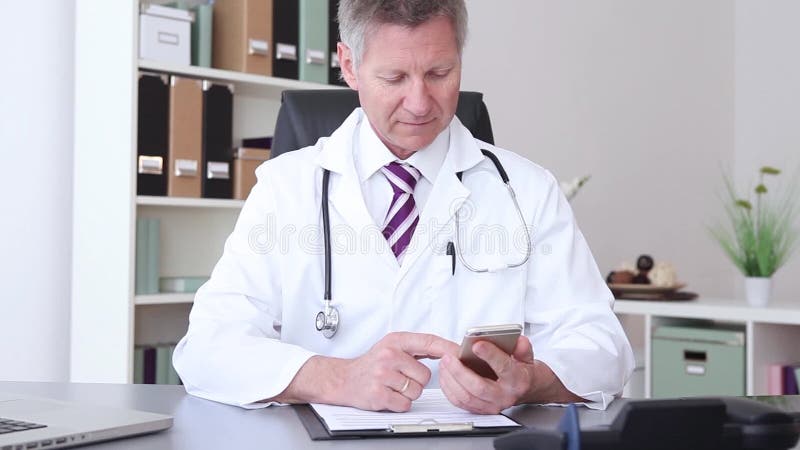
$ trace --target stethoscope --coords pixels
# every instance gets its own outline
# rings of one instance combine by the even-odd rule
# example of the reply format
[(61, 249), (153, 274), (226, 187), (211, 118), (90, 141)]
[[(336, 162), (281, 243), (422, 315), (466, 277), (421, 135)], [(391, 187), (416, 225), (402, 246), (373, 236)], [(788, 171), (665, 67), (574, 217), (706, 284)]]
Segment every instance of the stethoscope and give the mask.
[[(315, 323), (316, 329), (322, 333), (325, 338), (331, 339), (337, 333), (340, 319), (338, 310), (331, 305), (331, 254), (329, 212), (328, 199), (328, 189), (330, 174), (330, 170), (324, 169), (322, 180), (322, 199), (321, 203), (324, 241), (324, 273), (325, 285), (323, 310), (316, 315)], [(472, 272), (479, 273), (495, 272), (501, 270), (515, 268), (521, 266), (527, 262), (532, 252), (532, 245), (525, 220), (517, 200), (515, 192), (511, 185), (506, 171), (496, 156), (490, 151), (482, 149), (482, 154), (491, 160), (505, 185), (514, 204), (519, 219), (523, 226), (526, 244), (526, 253), (521, 261), (494, 267), (479, 268), (472, 265), (467, 262), (460, 248), (460, 221), (458, 211), (455, 215), (455, 252), (464, 267)], [(463, 171), (456, 174), (460, 182), (462, 181)]]

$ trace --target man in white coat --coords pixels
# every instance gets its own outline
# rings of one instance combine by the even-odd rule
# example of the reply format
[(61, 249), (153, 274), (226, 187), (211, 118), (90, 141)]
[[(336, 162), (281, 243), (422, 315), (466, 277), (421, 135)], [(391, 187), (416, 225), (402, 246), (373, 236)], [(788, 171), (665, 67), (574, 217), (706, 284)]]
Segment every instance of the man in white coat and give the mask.
[[(460, 90), (461, 56), (466, 34), (467, 15), (463, 0), (341, 0), (339, 15), (341, 38), (337, 48), (344, 79), (359, 95), (360, 105), (334, 133), (313, 146), (288, 153), (266, 163), (257, 170), (258, 179), (209, 281), (197, 292), (188, 331), (175, 350), (174, 364), (190, 394), (251, 409), (274, 403), (314, 402), (354, 406), (362, 409), (407, 411), (425, 387), (440, 387), (452, 404), (477, 413), (494, 413), (519, 403), (580, 402), (603, 409), (621, 391), (633, 368), (631, 347), (612, 309), (613, 301), (557, 182), (549, 172), (515, 154), (474, 139), (454, 115)], [(458, 344), (468, 327), (507, 323), (524, 324), (524, 333), (510, 356), (486, 341), (473, 345), (473, 351), (496, 371), (497, 380), (481, 377), (458, 361)], [(338, 332), (330, 339), (315, 329), (314, 319), (323, 306), (324, 290), (321, 199), (323, 170), (330, 170), (329, 203), (332, 244), (332, 303), (341, 317)], [(504, 166), (518, 197), (523, 222), (495, 166), (480, 151), (490, 149)], [(468, 266), (500, 268), (523, 260), (528, 252), (525, 233), (533, 240), (533, 251), (524, 265), (483, 273), (472, 272)], [(456, 241), (455, 214), (459, 215), (458, 263), (444, 250)]]

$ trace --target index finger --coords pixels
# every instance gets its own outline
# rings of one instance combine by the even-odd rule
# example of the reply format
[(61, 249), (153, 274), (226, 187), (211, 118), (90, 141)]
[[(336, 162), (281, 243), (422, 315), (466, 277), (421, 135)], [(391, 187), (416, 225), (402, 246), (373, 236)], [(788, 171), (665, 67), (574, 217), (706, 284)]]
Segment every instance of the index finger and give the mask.
[(392, 334), (399, 349), (413, 356), (420, 358), (440, 358), (447, 354), (451, 354), (457, 357), (459, 347), (456, 343), (432, 334), (408, 332), (397, 332)]

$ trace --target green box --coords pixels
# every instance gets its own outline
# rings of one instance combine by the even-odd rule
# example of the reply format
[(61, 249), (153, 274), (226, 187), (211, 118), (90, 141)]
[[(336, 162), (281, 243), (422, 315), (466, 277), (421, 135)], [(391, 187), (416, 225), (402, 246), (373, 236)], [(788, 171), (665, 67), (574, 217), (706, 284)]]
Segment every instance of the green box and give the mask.
[(667, 398), (697, 396), (745, 396), (745, 335), (744, 330), (720, 328), (703, 328), (684, 326), (659, 326), (654, 329), (652, 339), (652, 398)]

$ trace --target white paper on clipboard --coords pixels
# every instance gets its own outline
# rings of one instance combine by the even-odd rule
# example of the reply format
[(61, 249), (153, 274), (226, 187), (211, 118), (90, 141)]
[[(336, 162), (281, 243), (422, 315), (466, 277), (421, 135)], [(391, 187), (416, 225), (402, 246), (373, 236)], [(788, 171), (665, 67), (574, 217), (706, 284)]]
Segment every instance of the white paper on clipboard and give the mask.
[(427, 423), (448, 424), (464, 424), (471, 423), (473, 427), (512, 427), (520, 425), (504, 415), (482, 415), (470, 413), (451, 404), (440, 389), (425, 389), (420, 397), (413, 402), (411, 410), (403, 413), (366, 411), (351, 407), (337, 406), (318, 404), (311, 404), (316, 413), (321, 417), (330, 431), (369, 430), (385, 430), (397, 425), (414, 425)]

